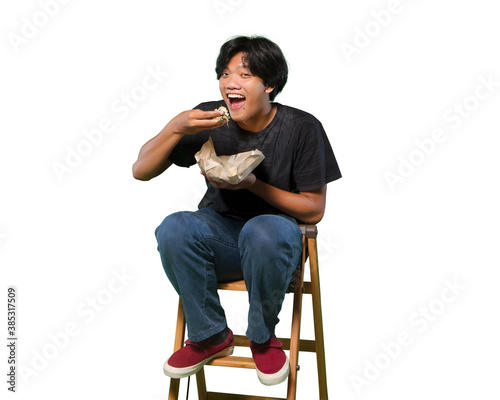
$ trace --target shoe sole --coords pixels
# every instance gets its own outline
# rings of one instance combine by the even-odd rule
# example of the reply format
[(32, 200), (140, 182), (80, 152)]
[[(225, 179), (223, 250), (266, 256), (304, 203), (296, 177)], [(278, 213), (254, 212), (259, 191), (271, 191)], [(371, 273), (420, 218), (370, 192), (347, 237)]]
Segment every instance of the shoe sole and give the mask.
[(180, 368), (176, 368), (169, 365), (167, 360), (163, 366), (163, 370), (166, 375), (172, 378), (178, 379), (186, 377), (196, 373), (203, 368), (203, 366), (215, 358), (219, 358), (228, 356), (232, 355), (234, 350), (234, 346), (230, 346), (215, 354), (205, 359), (201, 362), (197, 364), (188, 367)]
[(289, 362), (288, 357), (284, 366), (277, 372), (273, 374), (267, 374), (263, 373), (257, 369), (257, 375), (261, 383), (267, 386), (270, 386), (279, 384), (286, 380), (289, 374)]

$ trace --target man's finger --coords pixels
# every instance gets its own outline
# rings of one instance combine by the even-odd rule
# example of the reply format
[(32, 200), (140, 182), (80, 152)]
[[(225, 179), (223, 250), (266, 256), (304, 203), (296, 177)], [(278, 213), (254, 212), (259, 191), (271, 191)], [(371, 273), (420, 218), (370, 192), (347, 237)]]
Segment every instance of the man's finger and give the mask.
[(213, 186), (217, 188), (219, 188), (219, 187), (218, 183), (214, 181), (209, 177), (202, 171), (200, 171), (201, 173), (212, 185)]
[(195, 110), (198, 111), (196, 117), (198, 119), (210, 119), (221, 116), (225, 113), (222, 111), (217, 110), (211, 111), (209, 111)]
[(203, 120), (199, 120), (197, 123), (198, 126), (205, 128), (215, 128), (219, 126), (221, 126), (221, 122), (218, 120), (205, 119)]

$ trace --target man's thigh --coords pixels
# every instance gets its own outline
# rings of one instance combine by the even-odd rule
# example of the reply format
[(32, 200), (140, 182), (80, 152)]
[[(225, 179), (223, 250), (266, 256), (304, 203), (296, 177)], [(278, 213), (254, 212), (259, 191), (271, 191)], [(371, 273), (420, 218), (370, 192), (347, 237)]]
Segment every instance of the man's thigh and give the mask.
[(198, 238), (200, 247), (210, 254), (218, 282), (242, 279), (243, 277), (240, 260), (240, 255), (238, 245), (238, 240), (240, 232), (244, 225), (244, 221), (237, 220), (222, 215), (209, 207), (194, 212), (193, 216), (199, 220), (205, 227), (198, 232)]

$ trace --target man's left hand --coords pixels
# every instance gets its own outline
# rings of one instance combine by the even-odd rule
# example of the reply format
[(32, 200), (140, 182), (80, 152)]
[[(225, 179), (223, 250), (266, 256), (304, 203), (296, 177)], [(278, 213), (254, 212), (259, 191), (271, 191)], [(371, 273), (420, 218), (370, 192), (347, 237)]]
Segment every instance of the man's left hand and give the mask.
[(255, 175), (251, 172), (247, 177), (237, 184), (231, 184), (227, 182), (222, 180), (219, 182), (214, 181), (208, 177), (205, 173), (201, 172), (205, 177), (212, 185), (214, 187), (218, 189), (223, 189), (234, 190), (245, 189), (251, 186), (255, 183), (256, 179)]

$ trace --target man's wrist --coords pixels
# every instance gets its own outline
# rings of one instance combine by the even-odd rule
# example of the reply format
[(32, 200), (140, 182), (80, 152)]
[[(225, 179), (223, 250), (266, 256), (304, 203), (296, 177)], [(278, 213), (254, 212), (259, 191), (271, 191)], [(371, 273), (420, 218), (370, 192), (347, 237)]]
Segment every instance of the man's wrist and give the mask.
[(254, 194), (259, 195), (259, 194), (262, 190), (264, 184), (265, 186), (265, 183), (254, 176), (254, 180), (246, 189), (253, 193)]
[(251, 174), (246, 177), (248, 183), (249, 183), (246, 189), (251, 191), (252, 192), (254, 191), (261, 181), (257, 179), (255, 175), (253, 174)]

